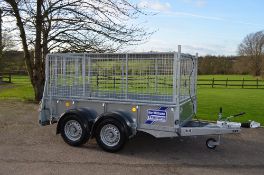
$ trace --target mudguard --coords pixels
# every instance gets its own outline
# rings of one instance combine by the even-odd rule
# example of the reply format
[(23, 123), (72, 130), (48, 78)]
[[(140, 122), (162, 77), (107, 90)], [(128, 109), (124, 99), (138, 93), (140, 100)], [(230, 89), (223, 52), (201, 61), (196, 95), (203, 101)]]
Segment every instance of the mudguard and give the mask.
[(132, 118), (127, 112), (119, 111), (113, 111), (115, 112), (110, 112), (104, 113), (95, 119), (94, 126), (93, 124), (91, 135), (93, 138), (95, 135), (96, 129), (100, 122), (106, 119), (113, 119), (117, 120), (122, 124), (125, 129), (125, 133), (128, 138), (129, 138), (135, 135), (136, 133), (136, 125)]
[(85, 129), (89, 130), (90, 133), (91, 129), (92, 128), (97, 115), (96, 112), (90, 109), (84, 108), (77, 108), (75, 109), (71, 109), (62, 114), (59, 120), (57, 125), (56, 134), (60, 134), (61, 121), (66, 117), (70, 115), (74, 115), (78, 116), (78, 117), (84, 125)]

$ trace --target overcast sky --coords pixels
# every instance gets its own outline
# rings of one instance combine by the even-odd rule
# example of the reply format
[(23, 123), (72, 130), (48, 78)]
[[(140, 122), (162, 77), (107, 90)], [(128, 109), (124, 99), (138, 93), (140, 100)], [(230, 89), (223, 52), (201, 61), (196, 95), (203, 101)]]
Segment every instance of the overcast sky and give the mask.
[(144, 25), (152, 30), (157, 30), (146, 44), (130, 48), (130, 51), (176, 51), (178, 44), (182, 45), (183, 52), (191, 53), (193, 54), (197, 52), (201, 55), (213, 54), (216, 55), (236, 55), (238, 45), (247, 34), (264, 29), (264, 0), (135, 0), (136, 3), (150, 11), (157, 12), (157, 15), (146, 16), (139, 20), (148, 22)]

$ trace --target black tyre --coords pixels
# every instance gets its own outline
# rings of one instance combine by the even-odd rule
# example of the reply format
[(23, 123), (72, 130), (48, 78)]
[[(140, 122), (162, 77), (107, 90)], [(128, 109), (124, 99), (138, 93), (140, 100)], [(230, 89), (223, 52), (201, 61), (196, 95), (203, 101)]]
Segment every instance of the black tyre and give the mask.
[(207, 148), (211, 149), (215, 149), (216, 147), (217, 146), (213, 143), (218, 142), (213, 138), (209, 138), (208, 140), (207, 138), (206, 144)]
[(60, 132), (63, 139), (66, 143), (72, 146), (79, 146), (87, 142), (90, 136), (90, 130), (89, 128), (85, 128), (84, 125), (78, 117), (79, 116), (74, 115), (70, 115), (66, 117), (61, 122), (60, 128)]
[(125, 133), (125, 129), (123, 125), (117, 120), (113, 119), (106, 119), (99, 123), (96, 129), (95, 135), (98, 145), (104, 150), (108, 152), (116, 152), (122, 149), (124, 146), (127, 140), (127, 137)]

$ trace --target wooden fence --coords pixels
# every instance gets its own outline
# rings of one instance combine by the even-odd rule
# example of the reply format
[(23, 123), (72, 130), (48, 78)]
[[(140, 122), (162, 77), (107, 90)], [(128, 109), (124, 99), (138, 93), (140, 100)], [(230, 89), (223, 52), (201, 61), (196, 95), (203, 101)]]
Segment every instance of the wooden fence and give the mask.
[(244, 79), (244, 78), (240, 80), (228, 79), (217, 79), (214, 78), (210, 79), (198, 79), (197, 81), (197, 85), (205, 86), (209, 86), (213, 88), (218, 86), (227, 87), (233, 87), (250, 88), (264, 88), (264, 80), (257, 79), (253, 80)]
[[(239, 80), (231, 79), (225, 78), (227, 79), (217, 79), (214, 78), (210, 79), (198, 79), (197, 81), (197, 85), (200, 86), (208, 86), (213, 88), (218, 87), (230, 87), (249, 88), (255, 88), (264, 89), (264, 80), (262, 79), (258, 79), (258, 78), (254, 80), (244, 79), (244, 78)], [(101, 81), (105, 81), (107, 80), (112, 83), (113, 87), (117, 86), (116, 85), (121, 83), (120, 81), (121, 79), (120, 78), (106, 77), (102, 78), (97, 75), (96, 78), (96, 86), (98, 87), (101, 82)], [(12, 73), (8, 72), (10, 73), (0, 73), (0, 82), (11, 83), (12, 81), (12, 75), (16, 74), (18, 73)], [(148, 77), (146, 82), (141, 82), (141, 85), (146, 84), (146, 86), (149, 86), (150, 83), (153, 83), (151, 77)], [(165, 81), (159, 81), (158, 84), (162, 85), (166, 85), (170, 87), (172, 87), (172, 84), (167, 83), (165, 79), (163, 80)], [(135, 79), (131, 77), (130, 77), (127, 79)]]
[(0, 83), (3, 82), (7, 83), (11, 83), (12, 82), (12, 78), (11, 74), (13, 73), (0, 73)]
[[(237, 79), (227, 79), (229, 78), (223, 79), (217, 79), (214, 78), (210, 79), (198, 79), (197, 81), (197, 85), (202, 86), (208, 86), (213, 88), (220, 87), (224, 87), (249, 88), (253, 88), (264, 89), (264, 80), (260, 79), (246, 79), (244, 78), (239, 80)], [(103, 77), (98, 75), (96, 77), (96, 88), (97, 86), (98, 88), (101, 83), (105, 85), (107, 84), (112, 87), (116, 89), (116, 86), (121, 84), (121, 78), (111, 77), (106, 77), (108, 76)], [(155, 80), (151, 77), (147, 77), (144, 82), (140, 82), (140, 86), (150, 88), (150, 84), (156, 83), (155, 82)], [(166, 79), (158, 79), (160, 80), (156, 82), (158, 85), (171, 87), (173, 86), (171, 83), (166, 81)], [(130, 77), (127, 79), (136, 82), (141, 79), (135, 79), (134, 77)], [(134, 83), (130, 83), (130, 86), (137, 86), (137, 83), (133, 84)]]

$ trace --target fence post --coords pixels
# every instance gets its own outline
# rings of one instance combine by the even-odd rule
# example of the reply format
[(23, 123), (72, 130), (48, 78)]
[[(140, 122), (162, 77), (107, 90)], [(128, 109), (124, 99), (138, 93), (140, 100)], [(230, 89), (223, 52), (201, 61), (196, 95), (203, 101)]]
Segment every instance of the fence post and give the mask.
[(214, 77), (212, 80), (212, 88), (214, 88)]
[(226, 88), (228, 85), (228, 77), (226, 80)]
[(114, 88), (116, 88), (116, 80), (115, 75), (113, 79), (114, 83)]
[(243, 77), (242, 84), (242, 88), (244, 88), (244, 79)]
[(99, 76), (97, 73), (96, 78), (96, 85), (98, 89), (99, 83), (99, 78), (98, 80)]
[(149, 91), (150, 85), (150, 79), (149, 81), (150, 78), (148, 74), (147, 81), (147, 87)]
[(7, 82), (11, 83), (11, 73), (9, 73), (9, 78), (8, 76), (9, 81)]
[(258, 81), (258, 77), (257, 80), (257, 89), (258, 87), (258, 83), (259, 85)]

